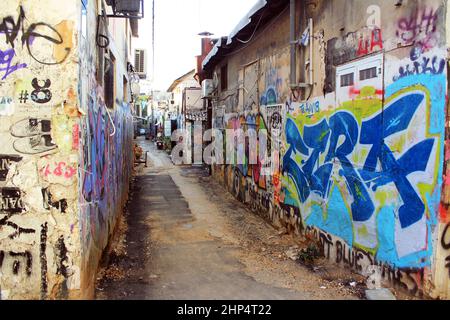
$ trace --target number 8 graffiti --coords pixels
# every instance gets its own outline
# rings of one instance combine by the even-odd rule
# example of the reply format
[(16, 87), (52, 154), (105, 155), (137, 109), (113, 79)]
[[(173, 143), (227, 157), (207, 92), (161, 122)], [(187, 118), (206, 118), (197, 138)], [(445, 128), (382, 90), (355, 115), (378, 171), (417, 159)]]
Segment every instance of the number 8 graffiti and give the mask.
[(50, 90), (49, 89), (51, 85), (51, 81), (49, 79), (45, 80), (44, 85), (40, 86), (37, 78), (32, 79), (32, 85), (35, 90), (31, 92), (31, 98), (34, 102), (42, 104), (44, 103), (48, 103), (52, 98), (52, 94)]

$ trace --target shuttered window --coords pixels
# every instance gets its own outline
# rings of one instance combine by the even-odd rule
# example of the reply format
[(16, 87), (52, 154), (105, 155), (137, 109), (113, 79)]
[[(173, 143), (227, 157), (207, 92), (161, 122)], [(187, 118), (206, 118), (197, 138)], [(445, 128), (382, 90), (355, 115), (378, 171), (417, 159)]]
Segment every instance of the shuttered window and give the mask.
[(141, 73), (141, 74), (145, 73), (145, 51), (143, 50), (135, 50), (135, 68), (136, 72)]
[(353, 86), (354, 84), (354, 73), (350, 73), (341, 76), (341, 87), (346, 87)]
[(360, 70), (360, 80), (366, 80), (370, 79), (377, 78), (377, 68), (375, 67), (371, 68), (365, 69), (364, 70)]

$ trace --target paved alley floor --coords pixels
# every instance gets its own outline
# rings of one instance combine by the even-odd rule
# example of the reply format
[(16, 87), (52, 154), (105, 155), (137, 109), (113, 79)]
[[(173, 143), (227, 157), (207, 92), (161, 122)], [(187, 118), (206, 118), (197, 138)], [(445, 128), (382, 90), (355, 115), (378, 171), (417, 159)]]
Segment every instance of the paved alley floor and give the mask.
[(357, 275), (330, 276), (325, 269), (317, 268), (316, 272), (289, 259), (284, 252), (295, 244), (292, 237), (281, 233), (261, 218), (248, 211), (246, 207), (237, 201), (220, 186), (211, 180), (201, 168), (173, 166), (168, 155), (164, 152), (156, 150), (154, 144), (144, 140), (138, 140), (142, 147), (149, 152), (149, 168), (140, 168), (135, 180), (129, 207), (120, 224), (120, 233), (114, 244), (107, 266), (98, 273), (96, 299), (195, 299), (283, 300), (358, 299), (358, 291), (347, 284), (356, 280)]

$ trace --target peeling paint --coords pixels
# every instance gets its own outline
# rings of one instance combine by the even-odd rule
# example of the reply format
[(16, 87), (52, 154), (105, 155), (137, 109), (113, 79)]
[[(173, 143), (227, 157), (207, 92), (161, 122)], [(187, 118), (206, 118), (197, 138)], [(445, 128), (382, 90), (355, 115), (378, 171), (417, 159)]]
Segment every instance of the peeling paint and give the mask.
[[(94, 79), (98, 60), (98, 47), (86, 43), (95, 43), (96, 29), (89, 28), (87, 38), (80, 42), (81, 2), (56, 0), (34, 1), (3, 0), (0, 18), (0, 142), (0, 285), (1, 299), (67, 299), (92, 297), (95, 272), (110, 231), (107, 226), (113, 226), (126, 200), (132, 161), (131, 157), (132, 121), (126, 102), (111, 111), (116, 131), (115, 137), (109, 136), (113, 129), (101, 105), (102, 127), (93, 144), (90, 135), (83, 135), (83, 129), (90, 133), (97, 129), (97, 122), (90, 122), (89, 113), (79, 112), (89, 107), (85, 98), (88, 94), (100, 92), (95, 98), (102, 102), (104, 98)], [(97, 189), (108, 189), (108, 194), (94, 194), (89, 202), (93, 213), (101, 202), (101, 214), (95, 216), (86, 208), (84, 179), (86, 171), (103, 174), (105, 179), (93, 180)], [(96, 26), (97, 8), (94, 2), (88, 1), (89, 25)], [(126, 63), (116, 59), (117, 77), (127, 76)], [(116, 43), (111, 50), (119, 58), (118, 50), (125, 49), (125, 43)], [(104, 239), (93, 244), (91, 239)], [(119, 86), (115, 92), (123, 92)], [(99, 158), (91, 157), (95, 153)]]

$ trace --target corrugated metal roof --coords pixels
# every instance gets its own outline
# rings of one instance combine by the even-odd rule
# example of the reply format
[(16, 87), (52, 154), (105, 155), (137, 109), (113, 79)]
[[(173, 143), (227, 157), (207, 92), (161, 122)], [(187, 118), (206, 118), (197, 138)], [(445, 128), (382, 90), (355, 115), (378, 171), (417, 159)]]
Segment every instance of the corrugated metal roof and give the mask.
[(262, 16), (262, 10), (268, 8), (264, 11), (269, 13), (270, 15), (264, 14), (264, 19), (267, 24), (267, 19), (273, 18), (276, 12), (272, 10), (273, 8), (277, 9), (281, 5), (287, 4), (288, 0), (257, 0), (257, 3), (252, 8), (236, 26), (227, 37), (222, 37), (215, 45), (209, 54), (205, 58), (202, 63), (202, 68), (204, 69), (214, 60), (218, 59), (223, 52), (229, 50), (233, 47), (241, 43), (242, 42), (235, 41), (239, 36), (246, 33), (250, 27), (257, 28)]
[(267, 5), (267, 0), (258, 0), (257, 2), (247, 14), (238, 24), (232, 31), (228, 37), (227, 45), (231, 44), (235, 36), (243, 29), (248, 25), (251, 23), (253, 15)]

